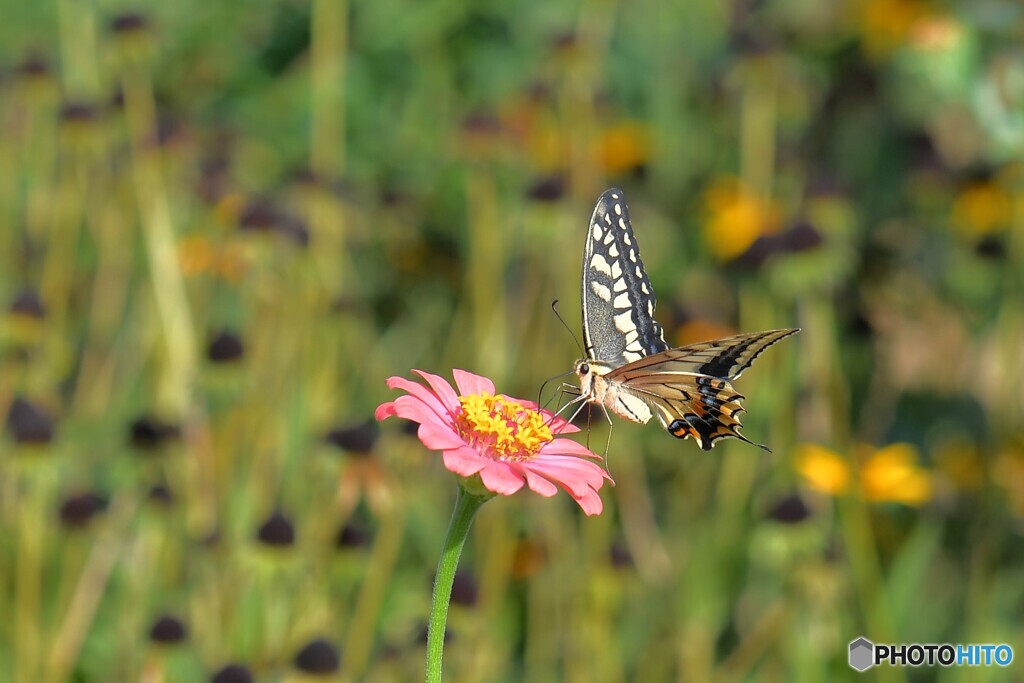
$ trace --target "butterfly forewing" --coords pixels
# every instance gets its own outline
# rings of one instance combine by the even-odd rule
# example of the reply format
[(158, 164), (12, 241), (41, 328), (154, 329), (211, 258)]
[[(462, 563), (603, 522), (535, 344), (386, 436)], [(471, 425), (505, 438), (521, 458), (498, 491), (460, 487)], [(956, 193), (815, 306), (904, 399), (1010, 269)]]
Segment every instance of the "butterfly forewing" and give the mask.
[(614, 188), (604, 192), (597, 202), (590, 224), (584, 251), (582, 286), (583, 335), (588, 358), (601, 361), (614, 366), (629, 363), (669, 348), (664, 340), (661, 326), (654, 318), (656, 300), (642, 261), (630, 221), (629, 213), (622, 191)]
[(732, 380), (740, 376), (764, 350), (782, 339), (799, 331), (798, 329), (780, 329), (735, 336), (693, 344), (668, 350), (658, 354), (650, 355), (627, 366), (618, 368), (607, 375), (609, 379), (621, 376), (628, 381), (632, 378), (653, 375), (661, 376), (678, 374), (701, 375)]

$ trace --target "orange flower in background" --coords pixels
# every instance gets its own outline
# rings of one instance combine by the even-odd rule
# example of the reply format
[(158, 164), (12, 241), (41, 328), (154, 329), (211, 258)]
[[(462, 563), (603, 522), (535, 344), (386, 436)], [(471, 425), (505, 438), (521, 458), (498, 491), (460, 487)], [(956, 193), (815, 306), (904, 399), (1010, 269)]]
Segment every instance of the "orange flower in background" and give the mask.
[(208, 272), (211, 270), (214, 259), (214, 250), (208, 239), (198, 234), (180, 239), (178, 246), (178, 259), (179, 267), (186, 276)]
[(711, 254), (722, 261), (732, 260), (743, 254), (760, 236), (776, 232), (780, 223), (778, 207), (769, 199), (756, 194), (735, 178), (727, 177), (716, 181), (705, 191), (705, 204), (707, 215), (703, 228), (704, 239)]
[(647, 125), (637, 121), (624, 121), (605, 128), (601, 132), (595, 143), (595, 154), (598, 164), (607, 174), (614, 175), (632, 171), (648, 163), (650, 146), (650, 133)]
[(914, 447), (905, 443), (895, 443), (876, 449), (867, 445), (858, 445), (860, 467), (855, 469), (846, 457), (817, 444), (804, 444), (799, 447), (796, 458), (796, 469), (810, 488), (831, 496), (840, 496), (853, 488), (866, 501), (882, 503), (892, 502), (910, 506), (919, 506), (932, 499), (934, 491), (932, 475), (928, 470), (917, 465), (918, 453)]
[(911, 29), (910, 41), (913, 46), (922, 51), (935, 52), (941, 52), (955, 46), (964, 36), (964, 26), (951, 17), (939, 16), (924, 16), (914, 23)]
[(191, 235), (180, 240), (178, 244), (178, 263), (182, 273), (186, 276), (194, 276), (206, 274), (215, 275), (234, 283), (239, 281), (244, 273), (245, 265), (237, 247), (216, 245), (203, 235)]
[[(545, 174), (566, 173), (574, 159), (574, 144), (578, 141), (585, 146), (586, 162), (601, 170), (605, 175), (614, 176), (635, 171), (650, 162), (652, 145), (650, 125), (645, 121), (623, 118), (619, 112), (595, 112), (597, 127), (585, 126), (581, 128), (578, 120), (562, 116), (553, 93), (544, 84), (538, 84), (530, 92), (514, 98), (503, 104), (496, 116), (503, 136), (514, 148), (523, 153), (535, 169)], [(586, 130), (586, 137), (580, 137), (581, 130)]]
[[(650, 133), (647, 125), (637, 121), (624, 121), (605, 127), (589, 142), (588, 155), (603, 173), (613, 176), (634, 171), (650, 161)], [(524, 145), (535, 168), (545, 172), (565, 171), (571, 152), (569, 144), (570, 133), (551, 116), (541, 116), (522, 135)]]

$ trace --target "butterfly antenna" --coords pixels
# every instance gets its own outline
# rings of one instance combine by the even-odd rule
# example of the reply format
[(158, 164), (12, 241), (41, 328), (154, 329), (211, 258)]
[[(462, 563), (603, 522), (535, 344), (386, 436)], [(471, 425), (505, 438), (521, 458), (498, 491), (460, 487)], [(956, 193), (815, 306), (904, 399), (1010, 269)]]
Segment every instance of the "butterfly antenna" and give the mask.
[[(542, 404), (542, 398), (543, 392), (548, 383), (566, 376), (573, 373), (573, 369), (548, 378), (543, 382), (538, 392), (538, 396), (537, 405), (540, 407), (546, 407), (546, 404)], [(554, 399), (554, 393), (552, 397)]]
[(551, 308), (554, 313), (563, 326), (569, 333), (577, 345), (580, 352), (580, 357), (584, 357), (586, 354), (579, 339), (573, 331), (564, 320), (557, 309), (558, 299), (554, 299), (551, 304)]

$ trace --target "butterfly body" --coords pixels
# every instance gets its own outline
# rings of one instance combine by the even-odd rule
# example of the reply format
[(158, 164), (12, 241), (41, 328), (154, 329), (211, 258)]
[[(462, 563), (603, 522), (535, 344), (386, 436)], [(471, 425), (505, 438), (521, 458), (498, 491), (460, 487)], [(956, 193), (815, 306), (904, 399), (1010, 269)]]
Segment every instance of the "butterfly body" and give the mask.
[(656, 300), (640, 256), (622, 191), (614, 188), (602, 193), (593, 212), (584, 252), (581, 298), (585, 357), (574, 365), (580, 384), (582, 400), (602, 406), (607, 412), (643, 425), (655, 417), (669, 433), (678, 438), (691, 437), (706, 451), (720, 438), (731, 437), (752, 443), (739, 433), (742, 396), (731, 385), (765, 348), (800, 330), (783, 329), (740, 335), (672, 349), (664, 340), (662, 327), (654, 317)]
[(595, 361), (579, 360), (576, 364), (576, 372), (579, 379), (582, 393), (589, 397), (591, 401), (602, 406), (607, 410), (624, 419), (641, 424), (646, 424), (654, 414), (646, 402), (617, 382), (610, 381), (604, 376), (614, 368), (606, 364), (602, 364)]

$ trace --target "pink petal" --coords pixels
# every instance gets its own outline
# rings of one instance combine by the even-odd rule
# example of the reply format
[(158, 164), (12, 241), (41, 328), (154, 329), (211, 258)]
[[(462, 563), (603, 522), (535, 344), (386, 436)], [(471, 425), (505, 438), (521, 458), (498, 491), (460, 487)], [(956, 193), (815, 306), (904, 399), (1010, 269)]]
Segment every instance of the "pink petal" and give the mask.
[(416, 369), (412, 370), (426, 381), (448, 411), (453, 412), (460, 407), (458, 396), (447, 380), (437, 375)]
[(459, 369), (453, 369), (453, 374), (460, 394), (464, 396), (472, 394), (487, 394), (494, 395), (495, 391), (495, 387), (493, 383), (490, 379)]
[(548, 497), (554, 496), (558, 490), (556, 486), (546, 479), (536, 474), (527, 468), (523, 468), (521, 473), (525, 476), (528, 487), (535, 492), (543, 496)]
[(599, 466), (594, 463), (580, 459), (555, 456), (550, 461), (544, 461), (539, 457), (523, 464), (527, 468), (539, 475), (561, 485), (569, 490), (576, 496), (585, 494), (587, 488), (598, 489), (603, 485), (605, 479), (610, 479), (606, 472)]
[(382, 421), (387, 418), (396, 414), (395, 409), (394, 402), (386, 402), (378, 406), (374, 414), (375, 420)]
[(599, 460), (604, 460), (601, 456), (597, 455), (581, 444), (570, 439), (564, 438), (558, 438), (546, 444), (540, 449), (539, 454), (555, 456), (561, 455), (566, 456), (575, 456)]
[[(500, 397), (519, 404), (525, 407), (535, 411), (539, 410), (537, 403), (531, 400), (522, 399), (504, 394), (499, 394)], [(541, 412), (547, 413), (549, 411), (541, 410)]]
[(526, 463), (541, 471), (549, 470), (571, 472), (595, 481), (607, 480), (611, 481), (610, 474), (599, 464), (587, 459), (540, 453)]
[[(603, 503), (597, 491), (603, 483), (603, 477), (594, 478), (596, 469), (603, 473), (600, 467), (588, 461), (569, 458), (560, 458), (568, 463), (575, 462), (584, 467), (578, 472), (574, 472), (572, 467), (552, 466), (548, 463), (541, 469), (531, 466), (536, 464), (536, 459), (527, 464), (527, 469), (532, 471), (538, 479), (542, 477), (552, 480), (568, 492), (577, 502), (587, 515), (599, 514), (603, 509)], [(575, 476), (582, 473), (586, 476)]]
[(416, 397), (408, 395), (398, 397), (393, 403), (395, 415), (401, 418), (410, 420), (419, 423), (431, 423), (439, 426), (451, 428), (451, 424), (449, 420), (444, 417), (440, 416), (429, 407)]
[(443, 456), (445, 467), (450, 471), (461, 476), (468, 477), (475, 474), (485, 467), (490, 462), (489, 459), (482, 457), (474, 450), (466, 445), (461, 447), (444, 451)]
[[(593, 476), (593, 471), (586, 477), (574, 477), (571, 472), (557, 471), (563, 469), (547, 466), (540, 474), (552, 479), (560, 486), (565, 489), (574, 501), (578, 503), (585, 513), (592, 515), (600, 514), (604, 507), (600, 497), (597, 492), (603, 482), (603, 477), (590, 481), (585, 480)], [(583, 460), (576, 461), (587, 469), (595, 468), (600, 469), (593, 463)]]
[(431, 450), (447, 450), (459, 448), (466, 445), (465, 442), (459, 434), (450, 428), (423, 421), (417, 431), (417, 435), (424, 446)]
[(600, 514), (603, 510), (603, 502), (598, 493), (593, 490), (588, 490), (583, 496), (574, 496), (574, 498), (586, 515), (590, 516)]
[(489, 490), (502, 495), (510, 495), (522, 488), (524, 481), (523, 476), (513, 471), (506, 462), (487, 460), (488, 465), (479, 472), (483, 485)]
[(549, 426), (554, 434), (558, 434), (575, 433), (580, 431), (580, 428), (560, 416), (557, 416), (552, 419), (549, 418)]
[(417, 398), (422, 402), (440, 417), (448, 418), (450, 413), (439, 397), (429, 389), (420, 384), (402, 377), (390, 377), (387, 381), (387, 387), (394, 389), (400, 389)]

